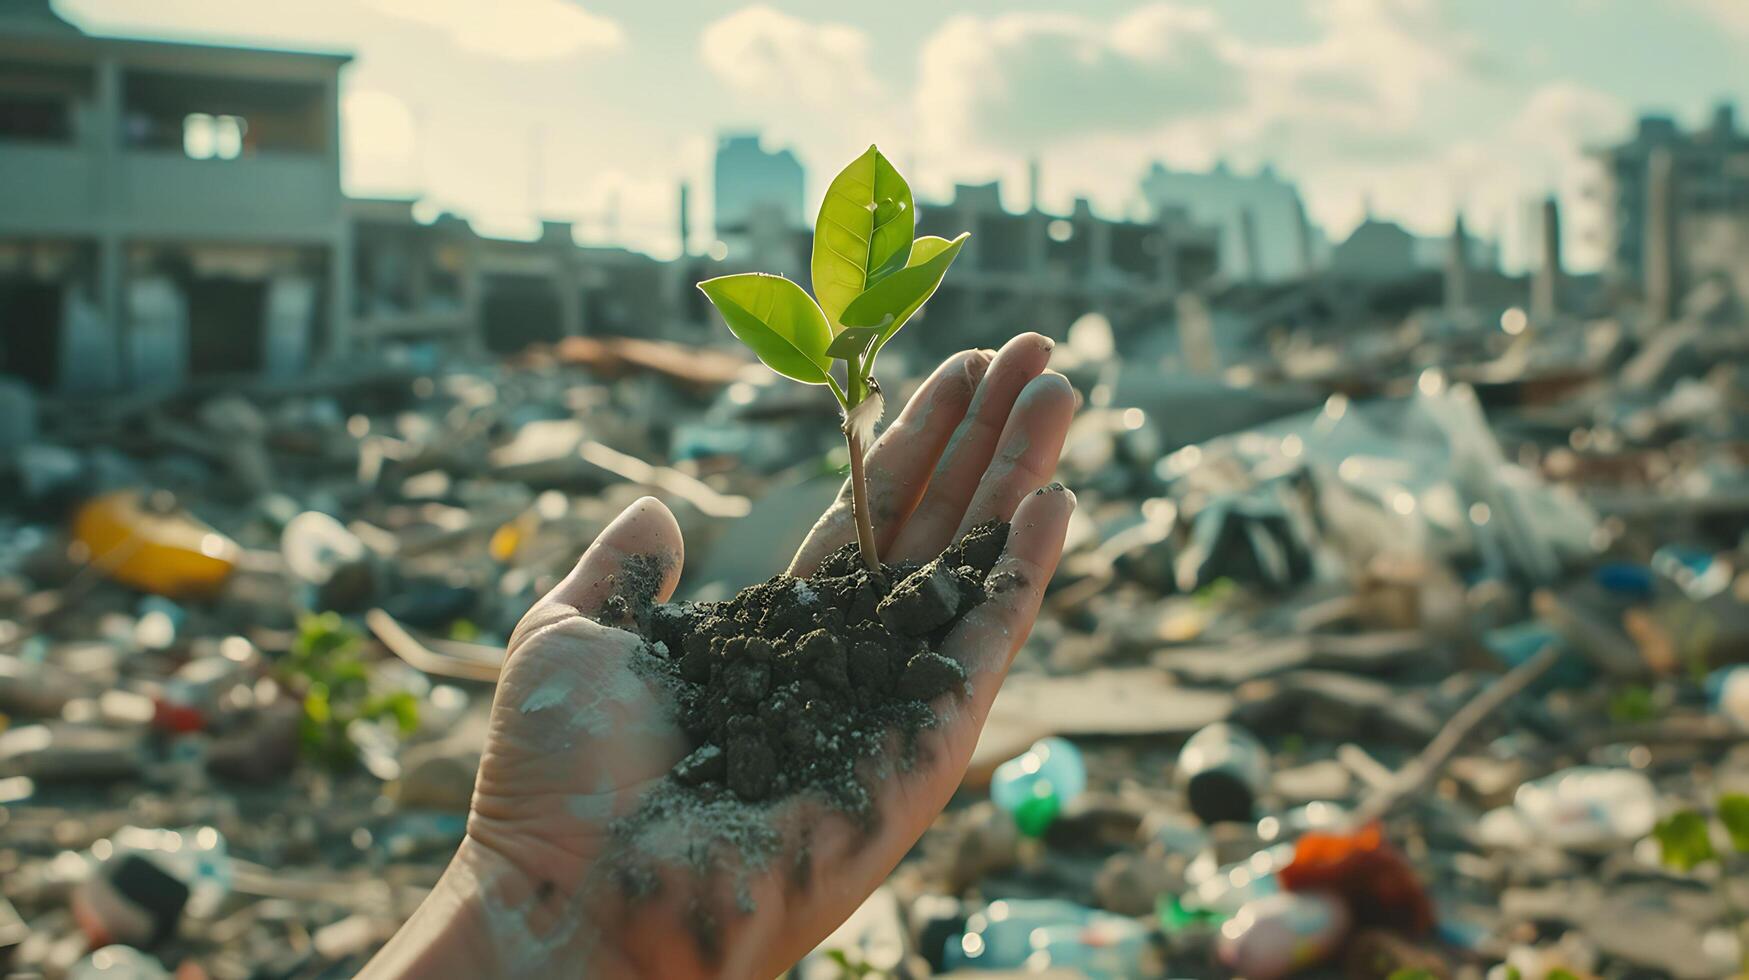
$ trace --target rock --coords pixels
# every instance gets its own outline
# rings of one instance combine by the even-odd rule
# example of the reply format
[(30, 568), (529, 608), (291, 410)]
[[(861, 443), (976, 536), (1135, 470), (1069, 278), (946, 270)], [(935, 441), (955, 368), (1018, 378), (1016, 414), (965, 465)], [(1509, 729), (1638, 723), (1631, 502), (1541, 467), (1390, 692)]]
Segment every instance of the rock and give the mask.
[(805, 635), (798, 641), (796, 654), (807, 667), (812, 677), (830, 689), (838, 691), (848, 690), (850, 685), (847, 660), (843, 642), (825, 629), (819, 629)]
[(1142, 854), (1124, 852), (1110, 856), (1094, 878), (1093, 890), (1097, 904), (1108, 911), (1127, 916), (1142, 916), (1152, 914), (1161, 896), (1182, 890), (1183, 878), (1170, 874), (1164, 863)]
[(938, 559), (927, 564), (900, 582), (877, 607), (877, 613), (882, 623), (894, 634), (900, 636), (923, 636), (949, 623), (959, 608), (961, 600), (959, 581), (953, 570)]
[(964, 670), (956, 661), (926, 649), (912, 657), (899, 677), (898, 693), (903, 697), (924, 701), (929, 701), (964, 684), (966, 677)]
[(954, 568), (969, 566), (977, 572), (980, 578), (989, 574), (1006, 544), (1009, 528), (1008, 524), (991, 521), (972, 529), (942, 556), (943, 563)]

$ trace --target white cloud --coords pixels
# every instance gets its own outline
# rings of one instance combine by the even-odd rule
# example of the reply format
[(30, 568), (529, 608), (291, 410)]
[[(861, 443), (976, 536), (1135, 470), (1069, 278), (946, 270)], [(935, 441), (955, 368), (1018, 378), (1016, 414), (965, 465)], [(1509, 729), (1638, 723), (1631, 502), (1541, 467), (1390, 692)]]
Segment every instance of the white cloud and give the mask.
[(1206, 115), (1234, 106), (1243, 96), (1243, 82), (1231, 44), (1212, 13), (1158, 3), (1144, 6), (1116, 21), (1104, 22), (1072, 14), (1015, 13), (986, 18), (964, 15), (951, 18), (921, 47), (915, 109), (926, 142), (939, 147), (968, 141), (993, 149), (1024, 152), (1088, 135), (1150, 131), (1175, 120)]
[(617, 21), (589, 12), (569, 0), (366, 0), (377, 11), (442, 31), (454, 45), (465, 50), (513, 61), (535, 61), (557, 59), (588, 50), (610, 50), (624, 43), (624, 34)]
[(712, 22), (700, 34), (700, 56), (706, 68), (740, 95), (784, 105), (804, 104), (817, 109), (856, 109), (881, 98), (884, 91), (870, 65), (870, 40), (863, 31), (845, 24), (810, 22), (763, 5), (752, 5)]

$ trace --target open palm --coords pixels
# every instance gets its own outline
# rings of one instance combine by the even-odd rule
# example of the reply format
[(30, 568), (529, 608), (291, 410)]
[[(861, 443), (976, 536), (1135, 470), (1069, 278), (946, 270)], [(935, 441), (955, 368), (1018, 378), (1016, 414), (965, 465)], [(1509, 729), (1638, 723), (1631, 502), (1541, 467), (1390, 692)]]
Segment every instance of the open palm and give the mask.
[[(969, 351), (950, 358), (924, 384), (866, 456), (871, 508), (884, 560), (927, 560), (966, 530), (989, 519), (1012, 520), (1014, 526), (991, 581), (1000, 585), (954, 629), (941, 651), (966, 666), (972, 695), (949, 693), (936, 700), (937, 725), (921, 734), (917, 765), (874, 783), (874, 820), (862, 826), (805, 795), (771, 805), (754, 831), (776, 842), (777, 857), (762, 867), (742, 867), (731, 849), (680, 828), (664, 843), (677, 860), (627, 855), (609, 825), (646, 804), (661, 779), (690, 749), (665, 692), (632, 667), (642, 641), (610, 625), (616, 598), (667, 600), (679, 579), (684, 545), (671, 513), (652, 497), (635, 502), (593, 544), (570, 575), (528, 613), (514, 634), (495, 699), (466, 841), (437, 893), (371, 966), (384, 973), (478, 968), (527, 975), (769, 976), (781, 971), (824, 938), (877, 887), (953, 795), (1008, 664), (1030, 630), (1045, 585), (1058, 559), (1074, 496), (1049, 482), (1073, 411), (1073, 393), (1062, 376), (1046, 371), (1051, 341), (1028, 333), (996, 353)], [(808, 535), (788, 572), (807, 577), (827, 554), (856, 538), (848, 495), (843, 493)], [(434, 929), (465, 932), (472, 964), (434, 957), (419, 933)], [(711, 871), (697, 873), (701, 852)]]

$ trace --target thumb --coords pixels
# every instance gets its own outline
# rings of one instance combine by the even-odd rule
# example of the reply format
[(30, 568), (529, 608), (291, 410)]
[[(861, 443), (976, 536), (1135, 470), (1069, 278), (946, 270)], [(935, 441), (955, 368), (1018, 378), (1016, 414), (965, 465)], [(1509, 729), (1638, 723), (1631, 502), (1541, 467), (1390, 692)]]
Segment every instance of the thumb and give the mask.
[(670, 598), (679, 581), (684, 557), (684, 546), (680, 529), (670, 510), (655, 497), (645, 496), (634, 502), (604, 529), (573, 569), (540, 603), (560, 603), (574, 608), (584, 616), (595, 617), (607, 601), (617, 596), (636, 601), (662, 602)]

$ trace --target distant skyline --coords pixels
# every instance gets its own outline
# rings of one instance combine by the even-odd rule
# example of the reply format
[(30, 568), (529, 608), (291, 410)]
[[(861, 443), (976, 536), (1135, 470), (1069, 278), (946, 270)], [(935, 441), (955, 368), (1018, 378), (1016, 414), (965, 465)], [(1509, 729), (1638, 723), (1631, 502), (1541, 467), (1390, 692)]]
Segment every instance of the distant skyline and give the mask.
[(677, 251), (677, 183), (693, 185), (692, 228), (710, 228), (710, 163), (719, 130), (761, 130), (768, 146), (792, 146), (806, 169), (810, 210), (830, 173), (870, 142), (881, 143), (927, 197), (945, 197), (953, 183), (1002, 179), (1008, 205), (1022, 205), (1028, 158), (1042, 161), (1042, 204), (1056, 210), (1085, 195), (1106, 215), (1133, 214), (1149, 161), (1198, 170), (1223, 160), (1245, 173), (1268, 161), (1298, 186), (1312, 218), (1337, 242), (1361, 219), (1363, 204), (1421, 234), (1441, 234), (1460, 204), (1473, 230), (1501, 240), (1507, 263), (1516, 264), (1527, 203), (1552, 188), (1563, 198), (1570, 264), (1594, 268), (1600, 256), (1595, 203), (1583, 200), (1583, 145), (1625, 138), (1641, 111), (1671, 112), (1686, 128), (1701, 124), (1721, 98), (1749, 107), (1749, 3), (1744, 0), (1452, 0), (1242, 0), (1162, 2), (999, 0), (892, 0), (875, 12), (790, 0), (740, 6), (708, 1), (550, 0), (55, 0), (64, 17), (93, 33), (352, 52), (343, 87), (345, 189), (356, 196), (421, 196), (490, 234), (531, 235), (534, 213), (578, 222), (580, 236), (671, 256)]

